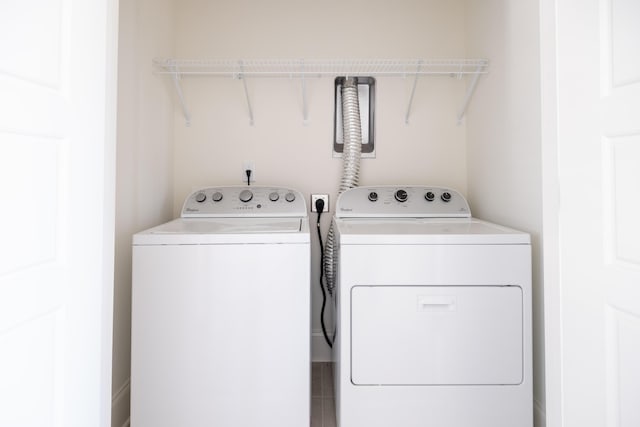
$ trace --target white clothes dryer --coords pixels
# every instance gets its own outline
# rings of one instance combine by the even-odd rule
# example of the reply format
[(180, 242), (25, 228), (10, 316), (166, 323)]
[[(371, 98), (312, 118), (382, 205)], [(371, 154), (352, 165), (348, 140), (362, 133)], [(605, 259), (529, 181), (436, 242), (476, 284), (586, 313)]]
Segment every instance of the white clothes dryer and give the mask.
[(265, 420), (276, 420), (278, 426), (297, 427), (310, 424), (310, 239), (306, 205), (302, 194), (288, 187), (210, 187), (196, 191), (186, 199), (180, 218), (137, 234), (133, 237), (131, 425), (139, 427), (213, 426), (226, 427), (253, 427), (265, 424)]
[(528, 234), (473, 218), (466, 200), (455, 190), (432, 187), (377, 186), (355, 188), (342, 193), (337, 202), (334, 226), (336, 230), (337, 278), (335, 293), (337, 305), (337, 328), (334, 346), (337, 423), (339, 427), (532, 427), (531, 247)]

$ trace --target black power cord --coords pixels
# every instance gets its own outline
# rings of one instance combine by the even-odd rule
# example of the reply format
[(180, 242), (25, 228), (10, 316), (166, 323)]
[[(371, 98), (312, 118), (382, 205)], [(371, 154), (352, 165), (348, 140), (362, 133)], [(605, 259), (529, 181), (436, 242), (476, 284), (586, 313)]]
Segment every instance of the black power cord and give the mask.
[(327, 297), (324, 285), (324, 248), (322, 238), (320, 223), (320, 219), (324, 209), (324, 199), (316, 199), (315, 204), (317, 215), (317, 222), (316, 224), (321, 256), (320, 261), (320, 278), (319, 282), (323, 298), (320, 316), (322, 330), (325, 340), (331, 349), (334, 342), (329, 338), (324, 319), (324, 315), (327, 301)]
[(247, 185), (250, 186), (250, 180), (252, 172), (252, 170), (250, 169), (246, 169), (245, 171), (247, 178)]

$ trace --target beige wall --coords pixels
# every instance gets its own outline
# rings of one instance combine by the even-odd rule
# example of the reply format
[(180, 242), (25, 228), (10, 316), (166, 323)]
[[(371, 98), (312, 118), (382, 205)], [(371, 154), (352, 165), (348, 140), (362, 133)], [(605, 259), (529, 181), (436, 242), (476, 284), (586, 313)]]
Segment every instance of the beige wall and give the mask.
[[(182, 58), (314, 58), (459, 58), (465, 56), (463, 1), (439, 0), (398, 0), (394, 2), (362, 0), (317, 2), (293, 0), (262, 2), (250, 0), (217, 1), (181, 0), (176, 12), (176, 56)], [(186, 127), (180, 108), (176, 108), (174, 134), (175, 149), (174, 214), (178, 215), (183, 201), (190, 191), (200, 186), (241, 184), (243, 160), (255, 163), (256, 184), (293, 186), (307, 195), (313, 193), (330, 193), (332, 211), (341, 172), (341, 160), (332, 157), (333, 107), (333, 82), (331, 78), (311, 79), (307, 82), (309, 123), (303, 124), (302, 90), (299, 80), (261, 78), (247, 80), (255, 121), (253, 126), (249, 125), (249, 115), (241, 81), (225, 78), (190, 78), (182, 81), (186, 101), (193, 117), (191, 127)], [(464, 96), (464, 82), (448, 77), (425, 77), (418, 82), (409, 126), (404, 121), (413, 78), (377, 78), (376, 121), (377, 158), (363, 160), (360, 184), (425, 184), (451, 186), (466, 194), (465, 125), (456, 125), (456, 114)], [(314, 333), (313, 358), (317, 360), (328, 358), (329, 352), (319, 333), (319, 310), (321, 299), (318, 282), (319, 251), (313, 234), (312, 293), (313, 303), (312, 326)], [(322, 229), (327, 229), (330, 216), (325, 215)]]
[(475, 216), (523, 230), (531, 233), (533, 246), (534, 387), (536, 426), (544, 425), (545, 402), (544, 389), (544, 349), (542, 249), (542, 193), (540, 54), (539, 1), (485, 0), (481, 2), (470, 0), (466, 9), (467, 55), (490, 58), (490, 75), (482, 79), (469, 110), (467, 120), (467, 164), (469, 201)]
[(131, 315), (131, 236), (136, 232), (170, 219), (172, 215), (173, 192), (172, 133), (173, 123), (172, 116), (173, 104), (163, 80), (152, 74), (151, 59), (156, 56), (171, 54), (173, 47), (172, 0), (132, 0), (120, 2), (117, 169), (116, 211), (115, 272), (113, 360), (113, 389), (112, 426), (119, 427), (126, 423), (129, 415), (130, 339)]

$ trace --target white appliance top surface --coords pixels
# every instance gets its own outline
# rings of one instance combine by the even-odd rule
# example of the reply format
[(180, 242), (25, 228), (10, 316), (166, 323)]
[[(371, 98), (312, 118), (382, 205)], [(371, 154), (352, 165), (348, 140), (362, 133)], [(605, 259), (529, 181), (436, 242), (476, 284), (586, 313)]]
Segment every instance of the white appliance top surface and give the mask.
[(185, 200), (180, 218), (135, 234), (133, 238), (133, 245), (194, 244), (287, 243), (309, 243), (309, 227), (304, 196), (299, 192), (287, 187), (229, 186), (201, 188), (191, 193)]
[(337, 218), (335, 221), (340, 237), (341, 244), (530, 244), (530, 238), (529, 234), (512, 229), (473, 218)]
[(522, 232), (498, 225), (472, 218), (469, 206), (462, 194), (451, 188), (422, 186), (367, 186), (351, 188), (342, 193), (337, 201), (335, 222), (339, 232), (341, 244), (530, 244), (530, 236)]
[(133, 236), (133, 245), (174, 244), (201, 244), (242, 243), (304, 243), (310, 241), (308, 219), (304, 218), (179, 218), (169, 222), (138, 233)]

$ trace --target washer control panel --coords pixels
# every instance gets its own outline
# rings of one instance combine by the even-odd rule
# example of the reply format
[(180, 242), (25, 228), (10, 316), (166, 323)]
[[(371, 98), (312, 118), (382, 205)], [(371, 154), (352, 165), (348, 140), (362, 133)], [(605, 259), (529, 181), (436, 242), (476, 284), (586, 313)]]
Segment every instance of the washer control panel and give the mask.
[(336, 209), (336, 217), (375, 217), (450, 218), (471, 217), (470, 208), (465, 198), (456, 190), (440, 187), (414, 186), (365, 186), (350, 189), (342, 193), (337, 200)]
[(226, 217), (307, 217), (307, 211), (305, 199), (301, 193), (293, 189), (281, 187), (237, 186), (229, 186), (225, 187), (213, 187), (201, 189), (193, 192), (186, 199), (183, 205), (181, 217), (185, 218)]

